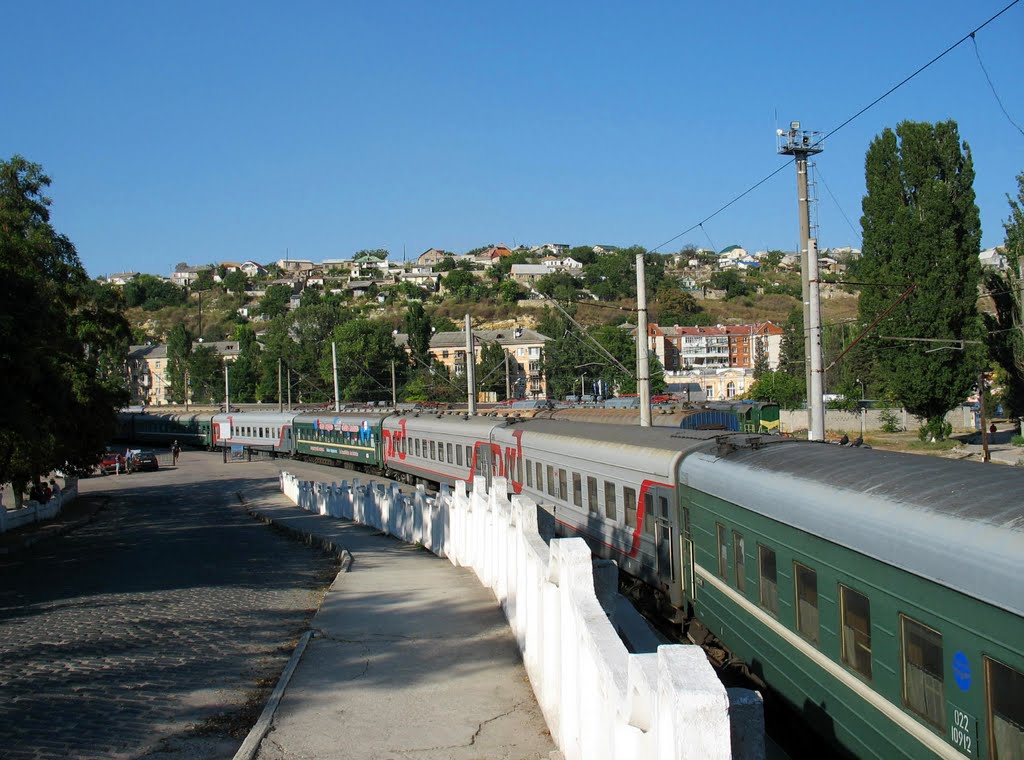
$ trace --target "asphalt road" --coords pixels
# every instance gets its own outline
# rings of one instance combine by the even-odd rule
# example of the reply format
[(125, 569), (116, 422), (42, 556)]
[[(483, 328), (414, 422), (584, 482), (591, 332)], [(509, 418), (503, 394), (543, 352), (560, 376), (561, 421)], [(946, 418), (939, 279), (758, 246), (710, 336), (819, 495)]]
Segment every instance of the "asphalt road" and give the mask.
[[(0, 559), (0, 758), (230, 758), (246, 733), (337, 570), (334, 559), (252, 519), (241, 505), (237, 494), (255, 496), (263, 489), (277, 490), (274, 462), (222, 464), (219, 455), (185, 451), (179, 468), (80, 481), (81, 493), (110, 499), (95, 521), (70, 533)], [(161, 465), (171, 459), (161, 451)]]

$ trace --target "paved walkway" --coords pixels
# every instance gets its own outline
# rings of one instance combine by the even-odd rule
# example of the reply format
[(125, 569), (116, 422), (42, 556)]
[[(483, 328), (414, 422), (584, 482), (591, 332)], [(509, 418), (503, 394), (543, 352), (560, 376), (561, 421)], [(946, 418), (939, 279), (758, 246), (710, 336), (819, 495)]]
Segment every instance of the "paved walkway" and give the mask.
[(525, 672), (516, 643), (499, 607), (471, 570), (458, 568), (430, 553), (350, 522), (303, 513), (282, 495), (272, 495), (247, 504), (251, 513), (278, 526), (348, 550), (352, 558), (333, 583), (312, 623), (314, 635), (303, 652), (266, 735), (254, 756), (260, 760), (307, 758), (375, 760), (389, 758), (469, 760), (479, 758), (548, 758), (555, 749)]

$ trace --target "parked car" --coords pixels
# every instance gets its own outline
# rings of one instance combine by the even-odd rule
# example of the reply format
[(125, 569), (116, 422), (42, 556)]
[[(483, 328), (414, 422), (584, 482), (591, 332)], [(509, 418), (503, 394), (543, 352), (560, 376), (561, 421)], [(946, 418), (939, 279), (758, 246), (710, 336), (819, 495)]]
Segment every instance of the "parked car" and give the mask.
[(140, 450), (133, 453), (133, 469), (137, 471), (142, 470), (150, 470), (154, 471), (159, 469), (159, 465), (157, 457), (154, 451), (150, 450)]
[(108, 450), (104, 454), (99, 466), (99, 468), (103, 474), (114, 474), (119, 471), (125, 471), (125, 458), (123, 454), (114, 451)]

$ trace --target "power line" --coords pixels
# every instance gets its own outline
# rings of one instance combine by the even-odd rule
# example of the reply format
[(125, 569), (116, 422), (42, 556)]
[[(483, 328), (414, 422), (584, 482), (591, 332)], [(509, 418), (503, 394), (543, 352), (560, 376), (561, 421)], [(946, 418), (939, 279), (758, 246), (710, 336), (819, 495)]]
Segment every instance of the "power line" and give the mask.
[(984, 75), (1000, 108), (1007, 119), (1023, 136), (1024, 131), (1012, 118), (1004, 106), (982, 61), (975, 37), (974, 32), (970, 36), (976, 57)]
[(855, 236), (860, 234), (855, 228), (846, 214), (845, 211), (830, 188), (826, 180), (815, 163), (814, 168), (815, 173), (825, 187), (840, 213)]
[[(818, 146), (828, 138), (835, 134), (952, 51), (968, 39), (973, 39), (974, 35), (1021, 1), (1013, 0), (1009, 4), (912, 73), (817, 140), (811, 147)], [(695, 224), (651, 249), (654, 252), (703, 225), (778, 174), (796, 158), (787, 161), (728, 202)]]

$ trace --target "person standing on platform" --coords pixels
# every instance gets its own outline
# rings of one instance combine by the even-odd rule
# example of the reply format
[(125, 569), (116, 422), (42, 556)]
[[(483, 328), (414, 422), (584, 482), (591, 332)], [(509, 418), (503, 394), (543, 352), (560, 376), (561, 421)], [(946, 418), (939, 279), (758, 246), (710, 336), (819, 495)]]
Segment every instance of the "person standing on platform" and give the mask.
[(171, 449), (173, 465), (177, 466), (180, 454), (180, 446), (177, 440), (175, 440), (172, 445)]

